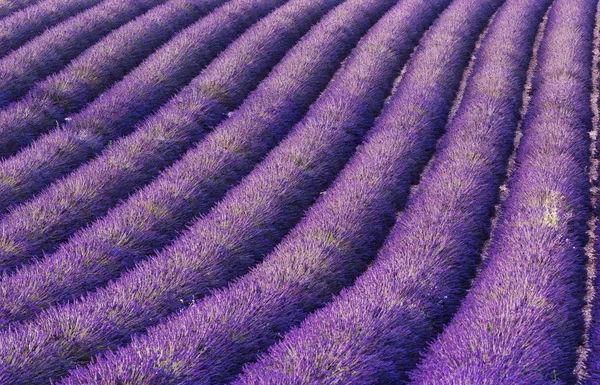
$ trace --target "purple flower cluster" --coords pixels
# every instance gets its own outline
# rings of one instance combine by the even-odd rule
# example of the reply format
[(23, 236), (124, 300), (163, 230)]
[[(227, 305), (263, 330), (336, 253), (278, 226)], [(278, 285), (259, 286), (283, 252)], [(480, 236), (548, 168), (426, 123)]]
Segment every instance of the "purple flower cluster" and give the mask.
[(589, 132), (592, 113), (590, 109), (592, 33), (596, 1), (571, 2), (567, 0), (555, 0), (549, 14), (546, 30), (539, 50), (537, 71), (533, 81), (534, 92), (523, 126), (523, 136), (517, 151), (516, 168), (509, 182), (509, 194), (503, 205), (482, 270), (453, 320), (429, 350), (414, 375), (414, 384), (538, 384), (575, 383), (574, 370), (583, 330), (582, 308), (585, 289), (585, 267), (586, 223), (590, 215), (589, 176)]
[[(155, 114), (143, 121), (131, 135), (121, 139), (96, 158), (46, 189), (31, 201), (16, 207), (0, 221), (0, 270), (10, 270), (45, 252), (50, 252), (82, 226), (108, 211), (112, 206), (158, 174), (160, 170), (179, 158), (186, 150), (239, 104), (294, 43), (326, 9), (319, 2), (312, 6), (302, 2), (306, 12), (296, 16), (305, 23), (290, 23), (291, 17), (303, 9), (294, 2), (278, 10), (251, 29), (220, 56), (175, 97)], [(224, 10), (225, 16), (240, 14), (240, 9), (253, 10), (256, 17), (279, 5), (284, 0), (239, 0), (237, 6)], [(91, 142), (102, 142), (92, 131), (83, 129), (78, 133), (92, 136)], [(223, 33), (232, 34), (225, 23), (214, 27)], [(70, 148), (75, 153), (88, 143), (81, 141)], [(217, 49), (217, 43), (208, 41), (212, 51)], [(111, 131), (107, 131), (104, 140), (108, 137)], [(65, 137), (72, 135), (65, 130)], [(43, 139), (57, 135), (51, 134)], [(62, 145), (69, 144), (67, 139)]]
[[(225, 383), (234, 379), (244, 363), (252, 360), (277, 339), (279, 334), (300, 321), (308, 312), (329, 300), (332, 294), (349, 283), (365, 266), (392, 223), (396, 206), (393, 182), (402, 176), (386, 174), (379, 178), (379, 170), (367, 169), (355, 157), (330, 189), (311, 207), (303, 220), (261, 264), (227, 288), (215, 291), (205, 299), (153, 329), (144, 337), (135, 338), (131, 345), (98, 361), (87, 368), (75, 370), (62, 384), (110, 384)], [(264, 221), (264, 202), (270, 202), (271, 212), (291, 197), (296, 204), (306, 197), (307, 187), (301, 188), (298, 179), (315, 185), (315, 176), (327, 174), (340, 156), (338, 147), (348, 146), (350, 122), (356, 122), (363, 112), (351, 104), (365, 105), (354, 98), (374, 83), (367, 78), (368, 68), (376, 74), (384, 70), (357, 54), (346, 61), (345, 70), (356, 68), (353, 75), (336, 77), (328, 89), (290, 136), (210, 213), (183, 237), (194, 234), (184, 246), (179, 242), (166, 250), (177, 250), (177, 257), (151, 259), (137, 268), (145, 274), (123, 276), (124, 287), (140, 304), (149, 301), (138, 297), (140, 284), (151, 277), (154, 288), (149, 294), (181, 287), (180, 275), (188, 274), (198, 289), (200, 283), (209, 287), (226, 272), (247, 264), (253, 253), (264, 251), (265, 235), (276, 232), (284, 222), (277, 218), (290, 218), (278, 209), (274, 218), (278, 222)], [(419, 91), (433, 102), (428, 107), (412, 104), (407, 109), (432, 116), (431, 130), (439, 132), (443, 127), (453, 99), (477, 36), (500, 1), (489, 2), (486, 7), (476, 7), (472, 0), (458, 2), (447, 11), (423, 39), (422, 44), (409, 65), (398, 90)], [(407, 24), (399, 22), (401, 15), (408, 10), (420, 17), (428, 15), (433, 19), (449, 2), (427, 3), (419, 1), (403, 1), (384, 16), (362, 41), (358, 48), (385, 57), (389, 51), (380, 41), (395, 42), (395, 35), (385, 31), (402, 31)], [(327, 142), (335, 143), (328, 151), (316, 158), (315, 150)], [(398, 122), (393, 113), (385, 112), (380, 121)], [(192, 290), (175, 297), (189, 301)], [(359, 153), (372, 146), (368, 140)], [(226, 205), (232, 208), (228, 212), (220, 212)], [(166, 275), (165, 265), (170, 265), (170, 274)], [(243, 232), (226, 232), (239, 227)], [(441, 41), (453, 41), (447, 47)], [(194, 266), (195, 274), (186, 270)], [(394, 101), (389, 105), (403, 105)]]
[[(56, 126), (58, 122), (66, 122), (65, 118), (81, 109), (151, 54), (162, 44), (170, 39), (178, 31), (226, 1), (224, 0), (172, 0), (151, 10), (112, 32), (73, 60), (61, 71), (36, 84), (23, 99), (11, 104), (0, 112), (0, 127), (5, 134), (12, 133), (14, 141), (18, 141), (23, 145)], [(0, 196), (0, 210), (10, 204), (19, 203), (18, 198), (23, 199), (43, 186), (37, 184), (29, 188), (20, 184), (18, 197), (8, 195), (6, 185)], [(9, 168), (13, 174), (8, 174), (5, 165), (3, 174), (5, 178), (18, 172), (18, 168)], [(4, 155), (10, 154), (6, 148)]]
[[(372, 22), (373, 18), (349, 19), (349, 14), (341, 17), (327, 17), (293, 48), (269, 76), (237, 111), (171, 168), (93, 225), (79, 233), (54, 254), (5, 278), (0, 284), (0, 324), (27, 318), (53, 303), (64, 300), (85, 290), (100, 285), (117, 276), (125, 268), (166, 244), (196, 215), (203, 214), (252, 168), (289, 130), (303, 115), (325, 86), (341, 61)], [(277, 49), (272, 33), (284, 34), (286, 22), (293, 13), (297, 22), (309, 26), (310, 22), (340, 2), (339, 0), (299, 1), (295, 0), (281, 8), (249, 31), (239, 42), (251, 52), (259, 52), (267, 59), (276, 55), (263, 55), (268, 51), (256, 49), (256, 43), (261, 44), (268, 38), (272, 49)], [(243, 60), (233, 67), (230, 59), (225, 72), (222, 63), (215, 67), (221, 74), (230, 71), (237, 75), (249, 69)], [(169, 124), (171, 132), (181, 128), (182, 133), (198, 131), (197, 127)], [(155, 150), (156, 155), (149, 156), (148, 151), (134, 154), (143, 160), (164, 155), (165, 151)], [(221, 58), (241, 54), (235, 43)], [(148, 143), (139, 147), (151, 149), (157, 130), (147, 136)], [(97, 168), (88, 175), (109, 173)], [(276, 17), (281, 23), (281, 28), (274, 28)], [(354, 21), (356, 27), (349, 31), (347, 26)], [(100, 157), (98, 165), (106, 164), (104, 157)], [(194, 121), (181, 119), (182, 114), (174, 114), (183, 122)], [(132, 154), (126, 147), (124, 153)], [(269, 25), (266, 31), (261, 25)], [(180, 134), (185, 139), (190, 135)], [(88, 183), (95, 184), (91, 177)], [(165, 140), (161, 145), (171, 143)]]
[[(7, 367), (6, 378), (36, 381), (62, 373), (66, 365), (85, 362), (104, 349), (121, 345), (135, 332), (140, 332), (199, 297), (206, 295), (211, 288), (222, 286), (234, 277), (243, 273), (273, 247), (300, 218), (303, 212), (341, 168), (381, 108), (396, 76), (418, 38), (448, 1), (440, 1), (433, 6), (417, 1), (406, 1), (368, 33), (335, 76), (327, 89), (289, 136), (209, 213), (198, 221), (169, 247), (108, 286), (73, 304), (48, 310), (32, 323), (19, 326), (2, 334), (0, 345), (7, 348), (0, 351), (0, 365)], [(309, 33), (316, 36), (303, 40), (303, 45), (324, 44), (316, 34), (329, 34), (329, 50), (346, 51), (336, 40), (351, 46), (395, 1), (369, 0), (348, 0), (333, 10)], [(247, 151), (238, 151), (240, 143), (219, 141), (223, 156), (231, 152), (243, 155)], [(210, 138), (226, 138), (224, 126)], [(308, 50), (304, 48), (295, 53), (297, 62)], [(239, 370), (244, 361), (231, 363)], [(258, 90), (252, 97), (264, 100)], [(410, 25), (415, 29), (408, 33), (405, 25)], [(222, 372), (223, 378), (233, 377), (227, 372)], [(273, 86), (283, 78), (273, 80)]]
[(36, 36), (45, 30), (76, 14), (89, 8), (101, 2), (102, 0), (46, 0), (27, 8), (0, 20), (0, 57), (17, 48), (32, 38)]
[[(480, 48), (460, 106), (441, 141), (431, 165), (385, 243), (374, 264), (331, 304), (308, 318), (301, 327), (292, 331), (256, 364), (249, 366), (236, 384), (399, 384), (408, 381), (408, 372), (418, 363), (419, 353), (449, 319), (459, 304), (471, 277), (485, 238), (511, 148), (521, 105), (521, 95), (538, 26), (550, 1), (509, 1), (500, 9), (489, 28)], [(427, 118), (412, 118), (406, 109), (407, 102), (397, 99), (395, 118), (403, 123), (401, 128), (389, 123), (374, 131), (358, 156), (355, 167), (363, 167), (365, 175), (383, 174), (392, 170), (397, 176), (410, 175), (412, 170), (407, 167), (406, 159), (422, 152), (423, 124)], [(390, 197), (397, 191), (408, 191), (410, 178), (397, 178), (384, 189)]]
[[(23, 96), (38, 81), (62, 68), (71, 60), (111, 31), (153, 7), (165, 2), (165, 0), (138, 0), (134, 1), (106, 0), (101, 3), (51, 28), (12, 52), (0, 60), (0, 107), (5, 106)], [(0, 126), (0, 158), (12, 154), (19, 148), (20, 144), (11, 140)]]

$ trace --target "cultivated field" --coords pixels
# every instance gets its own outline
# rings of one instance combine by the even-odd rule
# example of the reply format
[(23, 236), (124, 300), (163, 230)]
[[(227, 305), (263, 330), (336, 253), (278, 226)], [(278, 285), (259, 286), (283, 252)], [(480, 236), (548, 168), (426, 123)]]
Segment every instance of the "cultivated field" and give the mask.
[(0, 0), (0, 385), (268, 385), (430, 385), (600, 385), (600, 322), (599, 203), (600, 2), (593, 0)]

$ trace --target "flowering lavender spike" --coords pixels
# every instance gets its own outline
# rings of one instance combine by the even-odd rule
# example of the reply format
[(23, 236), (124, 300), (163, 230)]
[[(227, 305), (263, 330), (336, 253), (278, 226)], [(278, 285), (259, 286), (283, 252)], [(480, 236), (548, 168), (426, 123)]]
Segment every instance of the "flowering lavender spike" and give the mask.
[[(57, 365), (56, 355), (68, 362), (90, 356), (108, 347), (119, 346), (128, 340), (132, 333), (139, 332), (187, 304), (196, 296), (203, 296), (213, 287), (223, 286), (227, 281), (244, 272), (274, 246), (295, 222), (350, 155), (361, 135), (371, 124), (383, 103), (402, 62), (406, 59), (419, 34), (447, 2), (425, 3), (418, 0), (403, 1), (389, 17), (385, 17), (361, 41), (322, 95), (288, 137), (205, 217), (201, 219), (173, 244), (156, 256), (142, 263), (117, 281), (74, 304), (50, 309), (28, 326), (17, 327), (21, 332), (7, 331), (0, 344), (9, 348), (0, 353), (0, 365), (7, 364), (9, 373), (20, 372), (19, 366), (28, 372)], [(379, 14), (396, 1), (368, 0), (349, 0), (337, 7), (314, 29), (313, 33), (331, 33), (333, 27), (339, 37), (351, 33), (357, 40), (361, 32), (350, 32), (357, 28), (362, 31), (375, 22)], [(225, 156), (229, 151), (241, 154), (235, 141), (220, 143)], [(60, 336), (60, 347), (52, 342), (51, 335)], [(186, 258), (196, 252), (203, 256), (199, 258)], [(58, 325), (62, 330), (50, 331)], [(22, 355), (26, 361), (15, 358)], [(337, 103), (343, 99), (348, 103)]]
[[(148, 118), (130, 135), (116, 142), (98, 157), (48, 188), (31, 201), (15, 208), (0, 221), (0, 245), (0, 268), (8, 272), (33, 257), (54, 250), (80, 227), (105, 213), (121, 199), (149, 181), (164, 168), (179, 158), (192, 144), (200, 139), (235, 108), (241, 104), (243, 100), (278, 61), (310, 27), (317, 20), (340, 0), (328, 0), (312, 4), (303, 0), (296, 0), (287, 3), (251, 28), (216, 59), (197, 77), (175, 97), (155, 114)], [(265, 0), (261, 3), (253, 0), (243, 0), (247, 7), (273, 7), (284, 0)]]
[(6, 18), (0, 19), (0, 57), (17, 48), (27, 41), (36, 36), (45, 30), (76, 14), (89, 8), (101, 2), (103, 0), (45, 0), (33, 6), (24, 9)]
[[(157, 109), (190, 81), (228, 45), (259, 19), (287, 0), (231, 0), (177, 35), (173, 39), (79, 113), (72, 115), (66, 124), (35, 141), (32, 145), (14, 156), (0, 163), (0, 212), (27, 199), (55, 180), (67, 174), (97, 154), (112, 141), (133, 131), (138, 123)], [(23, 140), (23, 133), (27, 139), (27, 130), (23, 130), (13, 115), (5, 116), (0, 111), (0, 138), (3, 127), (8, 129), (4, 133), (16, 140)], [(115, 201), (128, 195), (126, 191), (123, 196), (115, 197)], [(2, 125), (4, 117), (9, 124)], [(170, 120), (177, 120), (177, 115)]]
[[(107, 0), (53, 27), (6, 56), (0, 60), (0, 108), (23, 96), (38, 81), (64, 67), (67, 63), (114, 29), (143, 13), (155, 6), (165, 2), (167, 0), (140, 0), (132, 1), (112, 0)], [(18, 149), (18, 144), (7, 139), (0, 127), (0, 158), (12, 153)]]
[[(178, 31), (226, 1), (224, 0), (170, 0), (164, 4), (156, 7), (109, 34), (72, 61), (61, 71), (36, 84), (24, 98), (0, 111), (0, 128), (5, 134), (10, 132), (18, 136), (18, 140), (24, 143), (51, 129), (70, 115), (78, 111), (154, 52), (162, 44), (167, 41)], [(9, 175), (21, 175), (10, 184), (0, 182), (0, 211), (5, 210), (8, 205), (15, 205), (44, 186), (31, 181), (28, 177), (33, 171), (31, 162), (22, 165), (23, 156), (9, 164), (18, 164), (28, 172), (19, 174), (20, 169), (15, 166), (4, 172), (0, 178), (10, 179)], [(31, 185), (16, 184), (21, 180), (28, 180)], [(12, 192), (16, 188), (20, 193), (16, 196)], [(11, 152), (5, 152), (6, 157)]]
[[(117, 208), (65, 244), (54, 254), (3, 279), (0, 285), (0, 325), (28, 318), (54, 303), (63, 301), (118, 276), (124, 268), (165, 245), (198, 213), (205, 213), (229, 188), (240, 180), (287, 132), (301, 117), (325, 86), (339, 64), (374, 18), (364, 17), (357, 21), (344, 15), (336, 18), (329, 16), (294, 47), (235, 113), (173, 167)], [(235, 56), (247, 57), (253, 51), (272, 61), (277, 55), (257, 50), (257, 45), (269, 41), (271, 48), (276, 48), (274, 34), (284, 35), (286, 21), (293, 14), (297, 24), (308, 26), (341, 0), (291, 1), (272, 17), (252, 29), (253, 33), (240, 42), (246, 53), (232, 46), (229, 52)], [(157, 125), (146, 135), (126, 145), (114, 147), (128, 163), (155, 165), (164, 162), (168, 147), (182, 148), (191, 143), (190, 138), (199, 137), (200, 129), (193, 124), (167, 124), (171, 140), (156, 141)], [(111, 195), (102, 177), (97, 185), (97, 175), (112, 174), (106, 166), (115, 156), (111, 150), (111, 157), (102, 156), (95, 161), (85, 183), (101, 190), (99, 195)], [(227, 61), (229, 73), (237, 74), (248, 68), (247, 60), (240, 60), (233, 68), (231, 59)], [(180, 104), (188, 107), (179, 114), (169, 112), (183, 122), (196, 121), (201, 119), (180, 119), (189, 112), (190, 101)], [(123, 187), (123, 180), (132, 179), (123, 173), (114, 185), (115, 190)], [(261, 24), (268, 27), (264, 36), (257, 31)], [(219, 72), (224, 68), (217, 58), (215, 65)], [(150, 172), (136, 169), (135, 173), (147, 176)], [(355, 28), (347, 32), (347, 25), (354, 22)], [(283, 21), (278, 29), (273, 17)], [(132, 151), (133, 145), (146, 151)], [(293, 39), (288, 39), (282, 44), (289, 45)], [(127, 241), (123, 242), (123, 234), (127, 234)], [(162, 135), (167, 138), (167, 130)]]
[(547, 26), (538, 55), (538, 68), (534, 80), (534, 93), (523, 126), (523, 135), (517, 153), (516, 169), (509, 183), (509, 194), (503, 205), (484, 266), (454, 319), (430, 348), (413, 376), (414, 384), (536, 384), (575, 383), (574, 370), (583, 330), (582, 308), (585, 289), (585, 266), (586, 222), (590, 215), (589, 179), (587, 172), (589, 165), (589, 135), (592, 113), (590, 109), (592, 33), (596, 2), (591, 0), (574, 3), (567, 0), (555, 0), (549, 14)]
[[(248, 367), (236, 384), (398, 384), (407, 382), (407, 373), (417, 364), (419, 353), (438, 332), (459, 305), (485, 238), (512, 144), (513, 134), (518, 122), (521, 97), (538, 25), (550, 1), (509, 1), (499, 10), (481, 44), (460, 106), (441, 141), (440, 147), (416, 192), (396, 224), (373, 265), (331, 304), (307, 318), (300, 328), (291, 331), (257, 363)], [(406, 104), (397, 99), (397, 124), (387, 121), (374, 132), (351, 164), (363, 178), (383, 179), (386, 173), (392, 172), (397, 176), (378, 190), (389, 200), (398, 192), (410, 188), (410, 179), (404, 176), (412, 173), (405, 160), (422, 151), (420, 129), (401, 108)]]
[[(226, 289), (216, 291), (206, 299), (150, 331), (148, 336), (137, 338), (129, 347), (98, 361), (85, 369), (74, 370), (62, 385), (85, 384), (112, 384), (127, 382), (139, 384), (222, 383), (232, 380), (245, 362), (252, 360), (284, 331), (329, 298), (332, 293), (349, 282), (363, 267), (392, 221), (394, 203), (378, 195), (377, 186), (366, 190), (363, 183), (357, 183), (362, 176), (345, 169), (335, 183), (308, 212), (304, 219), (263, 263)], [(329, 171), (331, 163), (314, 159), (311, 153), (322, 143), (330, 141), (333, 127), (339, 124), (341, 130), (348, 130), (347, 118), (354, 123), (360, 111), (345, 103), (363, 87), (355, 80), (342, 83), (354, 93), (340, 92), (324, 98), (329, 102), (317, 108), (329, 122), (325, 127), (320, 124), (299, 138), (296, 131), (271, 153), (268, 158), (221, 202), (231, 207), (230, 212), (220, 213), (221, 204), (184, 236), (195, 235), (184, 244), (166, 249), (179, 251), (168, 259), (159, 257), (142, 264), (129, 276), (124, 290), (142, 304), (155, 299), (159, 290), (171, 297), (161, 308), (173, 303), (175, 298), (192, 299), (191, 295), (204, 294), (203, 286), (211, 287), (231, 274), (227, 270), (248, 266), (248, 259), (259, 257), (266, 238), (264, 228), (278, 229), (287, 216), (274, 223), (263, 221), (265, 201), (275, 205), (281, 204), (280, 196), (296, 195), (295, 202), (305, 199), (305, 190), (295, 191), (297, 184), (289, 184), (299, 178), (311, 184), (315, 175)], [(414, 111), (430, 112), (439, 132), (452, 103), (452, 98), (456, 90), (476, 39), (498, 2), (483, 3), (470, 0), (454, 2), (422, 40), (421, 49), (416, 52), (400, 84), (399, 92), (405, 89), (426, 94), (432, 103), (426, 108), (413, 105)], [(184, 274), (190, 276), (191, 290), (174, 294), (182, 285), (179, 280)], [(154, 288), (141, 298), (140, 283), (148, 282), (151, 275)], [(394, 12), (384, 18), (390, 27), (402, 25)], [(277, 174), (289, 167), (293, 164), (291, 176), (281, 181)], [(239, 222), (246, 230), (240, 233), (225, 231), (237, 227)], [(364, 44), (367, 49), (381, 52), (378, 44)], [(283, 155), (286, 162), (271, 164), (270, 160)], [(205, 239), (211, 234), (219, 243), (213, 246)], [(350, 116), (340, 113), (341, 108), (349, 110)], [(363, 60), (358, 63), (370, 68), (369, 62)], [(164, 344), (167, 335), (175, 338)], [(401, 2), (397, 7), (408, 6), (408, 2)], [(423, 2), (417, 1), (413, 5), (423, 6)], [(356, 75), (366, 76), (364, 69)], [(365, 78), (366, 85), (373, 82)], [(328, 151), (340, 151), (335, 147)]]
[(44, 0), (2, 0), (0, 3), (0, 18), (4, 18), (16, 12), (39, 3)]

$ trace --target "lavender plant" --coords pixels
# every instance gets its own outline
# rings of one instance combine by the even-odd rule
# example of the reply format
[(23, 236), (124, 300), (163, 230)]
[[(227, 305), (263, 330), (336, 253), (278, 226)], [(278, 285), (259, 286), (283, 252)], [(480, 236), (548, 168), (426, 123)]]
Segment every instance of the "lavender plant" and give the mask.
[[(11, 104), (0, 112), (0, 128), (6, 137), (11, 136), (10, 142), (20, 143), (14, 147), (14, 151), (43, 133), (49, 131), (59, 123), (66, 122), (65, 118), (81, 109), (137, 65), (181, 29), (186, 27), (218, 6), (226, 0), (171, 0), (166, 3), (156, 7), (120, 28), (112, 32), (72, 61), (61, 71), (36, 84), (23, 99)], [(15, 178), (12, 185), (3, 184), (0, 188), (0, 210), (17, 203), (42, 187), (35, 183), (35, 178), (29, 178), (31, 163), (22, 164), (23, 155), (15, 161), (22, 166), (18, 168), (12, 161), (11, 174), (4, 171), (3, 178)], [(15, 197), (12, 192), (19, 180), (26, 180), (35, 185), (18, 185), (19, 195)], [(6, 148), (3, 153), (6, 157), (12, 153)], [(19, 177), (16, 177), (22, 169), (28, 170)]]
[(509, 185), (509, 195), (504, 203), (484, 267), (454, 319), (428, 351), (413, 377), (415, 384), (522, 384), (575, 383), (574, 369), (583, 329), (582, 309), (585, 290), (585, 265), (586, 223), (590, 214), (589, 179), (586, 171), (589, 166), (589, 130), (591, 126), (590, 94), (591, 90), (591, 46), (596, 1), (583, 1), (576, 4), (562, 0), (556, 0), (552, 7), (538, 57), (538, 68), (534, 82), (534, 93), (523, 126), (523, 135), (517, 154), (517, 165)]
[[(95, 218), (104, 214), (121, 198), (148, 182), (162, 169), (180, 157), (193, 143), (201, 138), (241, 102), (295, 42), (329, 9), (340, 0), (323, 0), (312, 2), (293, 0), (275, 11), (248, 31), (212, 63), (180, 93), (146, 121), (131, 135), (117, 142), (96, 159), (76, 170), (73, 174), (50, 187), (33, 200), (15, 209), (0, 222), (0, 240), (5, 246), (0, 253), (0, 268), (11, 270), (32, 257), (56, 248), (60, 242), (65, 240), (79, 228)], [(271, 6), (279, 0), (270, 0), (267, 4)], [(64, 211), (69, 216), (61, 215)]]
[[(231, 186), (239, 181), (287, 132), (303, 115), (325, 86), (341, 61), (376, 16), (365, 14), (358, 19), (354, 13), (332, 12), (300, 41), (273, 70), (271, 74), (230, 118), (215, 128), (211, 134), (162, 175), (90, 227), (78, 234), (54, 254), (5, 278), (0, 285), (0, 325), (30, 317), (51, 304), (103, 283), (119, 274), (124, 268), (161, 247), (172, 238), (198, 213), (205, 213)], [(299, 20), (298, 4), (308, 7), (321, 6), (323, 12), (334, 5), (336, 1), (314, 2), (297, 3), (293, 11)], [(149, 143), (139, 146), (147, 149), (154, 141), (152, 136), (148, 136)], [(147, 159), (146, 152), (136, 152), (135, 157)], [(88, 175), (95, 175), (103, 171), (98, 169)], [(190, 137), (183, 134), (173, 139)], [(157, 157), (165, 152), (156, 151)], [(123, 234), (127, 234), (127, 240), (123, 241)], [(126, 147), (124, 153), (132, 154)], [(69, 275), (61, 274), (68, 269)], [(100, 166), (105, 163), (101, 157)]]
[[(444, 4), (443, 0), (434, 7), (419, 1), (407, 1), (375, 27), (362, 41), (324, 93), (289, 137), (268, 156), (266, 160), (225, 197), (207, 216), (200, 220), (177, 241), (155, 257), (146, 261), (117, 281), (74, 304), (48, 310), (31, 325), (23, 325), (18, 334), (27, 339), (33, 337), (34, 351), (27, 352), (32, 345), (13, 341), (13, 331), (5, 332), (3, 344), (13, 351), (2, 358), (9, 365), (24, 365), (13, 358), (24, 353), (35, 370), (48, 370), (49, 354), (41, 353), (49, 348), (65, 362), (106, 346), (117, 346), (127, 340), (132, 333), (139, 331), (189, 303), (193, 296), (206, 294), (211, 287), (224, 285), (228, 280), (242, 273), (265, 253), (269, 251), (293, 224), (350, 155), (360, 136), (370, 125), (382, 104), (402, 61), (407, 58), (417, 32), (406, 32), (405, 21), (410, 21), (422, 31)], [(333, 10), (322, 27), (313, 31), (320, 33), (327, 31), (327, 24), (345, 22), (348, 29), (337, 27), (339, 36), (360, 24), (363, 30), (376, 19), (376, 13), (390, 7), (394, 2), (350, 0)], [(68, 328), (57, 332), (62, 335), (60, 349), (48, 339), (45, 330), (52, 325), (63, 325)], [(348, 104), (335, 102), (353, 95)], [(115, 325), (112, 330), (92, 325)], [(327, 112), (333, 113), (340, 118), (333, 121)], [(66, 317), (58, 323), (50, 320), (56, 317)], [(201, 258), (189, 258), (190, 254), (201, 254)], [(69, 326), (80, 325), (69, 333)], [(329, 134), (325, 136), (317, 134), (323, 130)], [(90, 349), (84, 352), (74, 346)], [(132, 292), (136, 300), (131, 301)]]
[[(235, 384), (399, 384), (408, 381), (408, 372), (417, 364), (419, 353), (436, 335), (458, 306), (471, 277), (485, 238), (513, 141), (513, 134), (518, 122), (522, 91), (538, 25), (549, 2), (529, 1), (509, 1), (500, 9), (489, 28), (480, 48), (460, 106), (441, 141), (432, 163), (386, 241), (376, 260), (351, 288), (344, 290), (334, 302), (306, 319), (300, 328), (294, 329), (255, 364), (249, 366)], [(397, 119), (380, 123), (350, 166), (367, 185), (389, 173), (396, 176), (379, 189), (383, 199), (393, 201), (395, 193), (408, 191), (416, 165), (405, 161), (423, 152), (423, 122), (428, 120), (402, 111), (407, 102), (397, 99)]]
[[(105, 146), (122, 136), (134, 131), (137, 124), (169, 100), (179, 89), (187, 84), (228, 45), (259, 19), (287, 0), (232, 0), (178, 34), (168, 43), (84, 109), (71, 117), (68, 123), (42, 137), (18, 154), (0, 163), (0, 211), (5, 211), (7, 207), (23, 201), (55, 180), (67, 174), (102, 151)], [(5, 135), (20, 142), (23, 138), (21, 127), (9, 124)], [(9, 122), (15, 120), (10, 116), (6, 116)], [(0, 112), (0, 122), (4, 118)], [(214, 88), (213, 93), (220, 91)]]
[[(71, 60), (111, 31), (153, 7), (165, 2), (165, 0), (141, 0), (124, 2), (119, 0), (106, 0), (101, 3), (55, 26), (11, 53), (0, 60), (0, 107), (5, 106), (23, 96), (36, 82), (61, 69)], [(0, 129), (0, 157), (13, 153), (18, 149), (17, 144), (6, 139), (4, 130)]]
[[(276, 340), (278, 335), (297, 322), (308, 312), (328, 300), (331, 294), (348, 283), (361, 270), (392, 221), (394, 204), (376, 193), (383, 181), (368, 189), (358, 181), (366, 176), (346, 168), (334, 184), (308, 212), (304, 219), (263, 263), (224, 290), (218, 290), (201, 302), (151, 330), (148, 336), (135, 339), (132, 345), (93, 364), (86, 369), (75, 370), (62, 384), (135, 382), (139, 384), (190, 383), (195, 382), (222, 383), (232, 380), (244, 363), (255, 358), (258, 353)], [(474, 2), (459, 1), (452, 4), (423, 40), (422, 50), (417, 51), (398, 88), (420, 91), (440, 103), (429, 105), (441, 128), (450, 108), (454, 92), (443, 86), (458, 88), (462, 71), (479, 32), (498, 3), (488, 2), (485, 7), (474, 7)], [(205, 268), (196, 268), (195, 282), (214, 282), (217, 270), (201, 260), (209, 259), (230, 269), (244, 262), (239, 261), (263, 243), (264, 236), (255, 240), (250, 228), (241, 234), (246, 238), (237, 245), (238, 234), (225, 234), (222, 225), (210, 227), (224, 249), (234, 250), (240, 255), (233, 260), (223, 252), (202, 249), (208, 242), (197, 242), (200, 247), (190, 248), (171, 263), (164, 260), (149, 261), (157, 266), (173, 265), (172, 271), (185, 272), (192, 263)], [(298, 141), (288, 153), (296, 168), (294, 179), (312, 180), (314, 174), (329, 170), (328, 163), (312, 161), (306, 154), (309, 147)], [(289, 188), (274, 179), (275, 169), (259, 167), (239, 185), (259, 198), (271, 199), (265, 190), (269, 186), (274, 189)], [(237, 188), (227, 195), (238, 199), (230, 203), (239, 212), (256, 211), (247, 198), (235, 195)], [(322, 143), (330, 137), (329, 129), (321, 129), (308, 136), (313, 142)], [(249, 188), (252, 175), (259, 175), (265, 179), (263, 189)], [(168, 335), (174, 337), (159, 353), (157, 343)], [(133, 282), (142, 282), (140, 278), (128, 281), (130, 293), (139, 293)], [(253, 228), (271, 226), (258, 218), (253, 221)], [(221, 223), (238, 220), (230, 215), (220, 215)], [(291, 136), (266, 159), (274, 155), (295, 136)], [(145, 276), (157, 277), (156, 269), (147, 269)], [(347, 94), (337, 94), (338, 101), (348, 99)], [(187, 348), (176, 339), (181, 336), (185, 338)], [(397, 17), (390, 15), (388, 21), (392, 26)], [(448, 64), (447, 71), (440, 70), (440, 64)], [(437, 44), (441, 41), (452, 41), (448, 46)], [(171, 280), (171, 284), (160, 286), (181, 287)], [(463, 68), (453, 59), (462, 58)], [(337, 103), (326, 106), (330, 110)], [(305, 197), (303, 192), (296, 200)], [(349, 88), (355, 82), (347, 82)], [(335, 117), (346, 115), (330, 114)]]
[[(17, 48), (27, 41), (54, 25), (101, 2), (103, 0), (45, 0), (35, 5), (31, 6), (0, 20), (0, 57)], [(0, 4), (0, 13), (2, 8)]]

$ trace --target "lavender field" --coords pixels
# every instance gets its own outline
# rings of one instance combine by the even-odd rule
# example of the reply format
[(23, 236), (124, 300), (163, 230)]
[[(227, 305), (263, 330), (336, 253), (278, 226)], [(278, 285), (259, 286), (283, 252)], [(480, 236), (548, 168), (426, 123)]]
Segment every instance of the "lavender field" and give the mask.
[(426, 384), (452, 385), (600, 385), (600, 140), (600, 2), (596, 0), (0, 0), (0, 385), (364, 385)]

